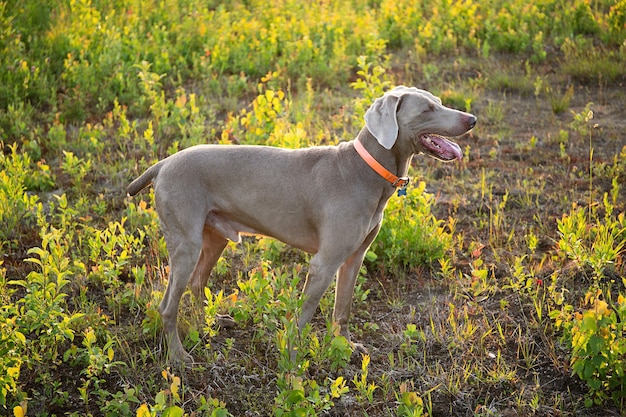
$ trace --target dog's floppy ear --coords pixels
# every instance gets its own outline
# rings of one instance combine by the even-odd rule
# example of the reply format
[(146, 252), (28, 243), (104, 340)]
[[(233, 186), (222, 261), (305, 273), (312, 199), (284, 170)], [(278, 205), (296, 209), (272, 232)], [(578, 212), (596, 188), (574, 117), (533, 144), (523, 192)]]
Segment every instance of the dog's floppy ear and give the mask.
[(398, 132), (398, 125), (396, 116), (397, 110), (401, 95), (396, 93), (389, 92), (374, 101), (374, 102), (366, 112), (364, 117), (366, 126), (369, 131), (385, 149), (391, 149), (397, 140)]

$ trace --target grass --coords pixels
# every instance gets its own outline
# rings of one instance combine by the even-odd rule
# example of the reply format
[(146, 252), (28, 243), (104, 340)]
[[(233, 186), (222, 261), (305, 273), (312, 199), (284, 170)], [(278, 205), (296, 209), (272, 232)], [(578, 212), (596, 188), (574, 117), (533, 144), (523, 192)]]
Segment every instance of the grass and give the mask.
[[(475, 0), (452, 3), (438, 0), (423, 6), (410, 1), (296, 2), (157, 2), (152, 0), (41, 2), (0, 2), (0, 180), (0, 409), (0, 414), (18, 416), (77, 415), (369, 415), (373, 416), (620, 415), (626, 410), (624, 351), (626, 210), (626, 150), (623, 140), (626, 20), (625, 1), (528, 2)], [(246, 238), (241, 245), (230, 245), (214, 271), (205, 305), (198, 309), (190, 293), (184, 296), (180, 323), (186, 345), (198, 362), (191, 369), (168, 365), (157, 306), (163, 294), (168, 272), (167, 253), (149, 191), (132, 200), (122, 196), (127, 183), (155, 160), (197, 143), (242, 143), (300, 147), (352, 139), (362, 126), (362, 114), (374, 99), (395, 84), (410, 84), (431, 90), (451, 106), (476, 114), (480, 122), (471, 134), (458, 140), (464, 151), (463, 162), (447, 165), (417, 156), (411, 174), (416, 180), (406, 197), (391, 199), (381, 233), (368, 253), (355, 290), (351, 333), (370, 348), (369, 356), (353, 355), (331, 321), (332, 290), (324, 297), (314, 321), (300, 335), (293, 326), (309, 256), (270, 239)], [(214, 316), (227, 313), (237, 320), (234, 329), (219, 329)], [(297, 346), (298, 368), (289, 363), (289, 346)]]

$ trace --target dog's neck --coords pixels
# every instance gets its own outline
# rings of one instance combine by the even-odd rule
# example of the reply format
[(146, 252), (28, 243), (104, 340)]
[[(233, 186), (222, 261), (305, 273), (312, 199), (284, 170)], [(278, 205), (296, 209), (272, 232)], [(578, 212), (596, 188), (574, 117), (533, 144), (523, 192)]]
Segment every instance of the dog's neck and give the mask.
[(410, 151), (405, 151), (399, 148), (401, 144), (397, 143), (389, 150), (385, 149), (377, 140), (366, 127), (363, 127), (357, 138), (376, 161), (392, 173), (399, 177), (403, 177), (407, 176), (409, 165), (413, 155)]

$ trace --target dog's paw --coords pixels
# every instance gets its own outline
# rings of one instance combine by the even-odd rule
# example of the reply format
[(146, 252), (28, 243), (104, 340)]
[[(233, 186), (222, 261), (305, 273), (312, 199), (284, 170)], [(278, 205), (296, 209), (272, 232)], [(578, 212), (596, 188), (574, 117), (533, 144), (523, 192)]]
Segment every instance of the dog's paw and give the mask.
[(351, 342), (352, 351), (352, 355), (369, 355), (369, 352), (365, 345), (360, 343)]
[(217, 314), (216, 317), (218, 327), (224, 329), (228, 329), (233, 328), (237, 325), (236, 324), (235, 320), (229, 315), (225, 315)]
[(170, 364), (174, 366), (189, 367), (193, 366), (195, 362), (194, 357), (183, 349), (184, 350), (176, 350), (168, 352), (167, 361)]

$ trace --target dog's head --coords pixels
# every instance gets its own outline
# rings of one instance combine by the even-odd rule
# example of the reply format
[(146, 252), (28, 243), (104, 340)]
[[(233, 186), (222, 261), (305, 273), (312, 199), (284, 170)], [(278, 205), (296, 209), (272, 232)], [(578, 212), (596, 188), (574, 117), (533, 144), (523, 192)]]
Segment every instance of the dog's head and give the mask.
[(474, 115), (443, 106), (440, 99), (429, 92), (412, 87), (399, 86), (386, 93), (375, 101), (365, 114), (366, 127), (382, 146), (387, 149), (391, 149), (396, 143), (401, 138), (411, 141), (414, 153), (424, 153), (443, 161), (449, 161), (462, 158), (462, 153), (460, 148), (457, 144), (445, 137), (461, 135), (473, 128), (477, 120)]

